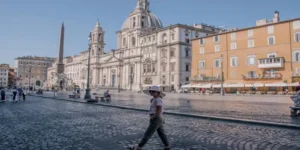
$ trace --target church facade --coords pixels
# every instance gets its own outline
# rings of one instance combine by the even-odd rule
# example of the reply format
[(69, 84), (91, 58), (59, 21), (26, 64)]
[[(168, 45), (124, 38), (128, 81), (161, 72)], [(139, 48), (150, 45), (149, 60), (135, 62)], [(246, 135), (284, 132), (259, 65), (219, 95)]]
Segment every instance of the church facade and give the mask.
[[(160, 85), (164, 91), (176, 91), (180, 89), (182, 85), (188, 84), (191, 76), (191, 40), (195, 38), (202, 37), (220, 32), (221, 29), (211, 26), (202, 24), (190, 26), (181, 24), (171, 25), (164, 28), (160, 19), (153, 14), (149, 8), (150, 5), (149, 0), (138, 0), (136, 8), (130, 14), (122, 26), (121, 30), (117, 32), (117, 48), (107, 53), (104, 52), (105, 41), (104, 32), (98, 21), (91, 32), (90, 45), (91, 64), (90, 75), (90, 84), (92, 88), (118, 88), (126, 90), (139, 91), (146, 88), (151, 85)], [(86, 88), (88, 49), (75, 56), (65, 57), (63, 61), (64, 65), (64, 72), (68, 78), (72, 79), (73, 83), (79, 86), (83, 89)], [(48, 77), (50, 77), (52, 72), (56, 71), (54, 64), (48, 71)]]

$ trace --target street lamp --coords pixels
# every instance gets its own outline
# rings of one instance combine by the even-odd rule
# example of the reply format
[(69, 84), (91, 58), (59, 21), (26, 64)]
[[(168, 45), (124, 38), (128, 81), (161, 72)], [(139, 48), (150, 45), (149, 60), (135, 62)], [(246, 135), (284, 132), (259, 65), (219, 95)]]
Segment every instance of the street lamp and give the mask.
[(90, 92), (89, 84), (90, 72), (90, 59), (91, 43), (91, 32), (88, 39), (89, 43), (88, 41), (88, 48), (89, 46), (88, 51), (88, 63), (87, 78), (87, 85), (86, 92), (84, 98), (86, 100), (88, 101), (86, 102), (97, 102), (96, 100), (92, 100)]
[(223, 65), (223, 56), (221, 53), (221, 95), (224, 96), (224, 84), (223, 86), (224, 82), (224, 78)]
[(31, 89), (30, 86), (31, 88), (31, 80), (32, 76), (31, 78), (32, 75), (31, 70), (32, 72), (31, 60), (31, 56), (29, 56), (29, 74), (30, 72), (29, 79), (29, 88), (28, 86), (29, 90), (30, 93)]

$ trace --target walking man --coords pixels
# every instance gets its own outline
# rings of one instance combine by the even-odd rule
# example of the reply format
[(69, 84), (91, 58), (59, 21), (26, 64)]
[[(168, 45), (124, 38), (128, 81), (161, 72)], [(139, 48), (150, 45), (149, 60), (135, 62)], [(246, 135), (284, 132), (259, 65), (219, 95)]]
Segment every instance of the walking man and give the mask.
[(5, 92), (4, 88), (0, 88), (1, 94), (0, 92), (1, 96), (1, 102), (5, 102), (5, 96), (6, 92)]
[(16, 99), (17, 97), (17, 92), (18, 92), (15, 86), (13, 89), (13, 101), (14, 101), (18, 100)]

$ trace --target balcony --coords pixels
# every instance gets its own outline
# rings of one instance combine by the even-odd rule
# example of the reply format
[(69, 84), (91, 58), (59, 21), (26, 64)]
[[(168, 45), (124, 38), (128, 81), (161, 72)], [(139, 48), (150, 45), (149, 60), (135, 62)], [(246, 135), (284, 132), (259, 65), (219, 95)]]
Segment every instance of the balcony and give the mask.
[(221, 82), (221, 77), (216, 77), (212, 76), (214, 77), (204, 76), (196, 76), (190, 80), (193, 82), (207, 83), (216, 82)]
[(258, 68), (283, 68), (284, 66), (284, 57), (278, 57), (274, 58), (267, 58), (259, 59), (258, 62)]
[(244, 80), (273, 80), (282, 79), (282, 75), (279, 73), (269, 73), (265, 74), (261, 74), (263, 75), (259, 74), (251, 75), (246, 75), (248, 76), (242, 75), (242, 76)]

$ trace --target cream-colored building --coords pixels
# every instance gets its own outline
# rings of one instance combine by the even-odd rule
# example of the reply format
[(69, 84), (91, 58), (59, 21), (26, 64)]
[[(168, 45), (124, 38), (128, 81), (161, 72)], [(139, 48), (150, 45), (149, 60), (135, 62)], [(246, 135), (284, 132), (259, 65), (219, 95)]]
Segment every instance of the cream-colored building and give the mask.
[(55, 58), (44, 57), (30, 56), (25, 56), (23, 57), (19, 57), (15, 59), (15, 69), (16, 75), (15, 73), (16, 82), (17, 86), (23, 87), (27, 87), (30, 86), (36, 88), (41, 88), (46, 81), (47, 79), (47, 69), (54, 63), (55, 59)]
[(10, 68), (8, 64), (0, 64), (0, 87), (8, 87), (9, 84), (8, 83), (9, 79), (8, 81), (9, 75), (9, 70)]
[[(138, 0), (136, 8), (129, 15), (123, 24), (121, 30), (117, 32), (117, 48), (108, 53), (104, 53), (104, 32), (98, 21), (91, 34), (91, 77), (90, 79), (92, 88), (121, 88), (121, 89), (138, 91), (151, 85), (160, 85), (166, 91), (179, 90), (181, 86), (190, 82), (191, 62), (191, 39), (205, 36), (219, 32), (221, 29), (211, 26), (203, 24), (190, 26), (179, 24), (164, 27), (160, 19), (151, 12), (149, 8), (150, 4), (148, 0)], [(74, 83), (82, 88), (86, 88), (87, 66), (88, 51), (83, 51), (79, 55), (64, 58), (65, 70), (65, 74), (72, 79)], [(48, 72), (50, 78), (51, 72), (55, 72), (55, 65)]]

